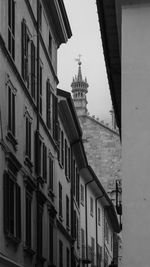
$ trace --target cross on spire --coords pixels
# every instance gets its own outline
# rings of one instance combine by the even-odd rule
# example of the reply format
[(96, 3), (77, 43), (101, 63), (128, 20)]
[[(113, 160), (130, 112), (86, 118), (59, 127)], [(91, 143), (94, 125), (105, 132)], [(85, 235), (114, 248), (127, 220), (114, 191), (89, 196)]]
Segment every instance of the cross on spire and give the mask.
[(81, 56), (83, 55), (79, 54), (78, 56), (79, 57), (75, 59), (78, 63), (79, 65), (83, 64), (81, 62)]

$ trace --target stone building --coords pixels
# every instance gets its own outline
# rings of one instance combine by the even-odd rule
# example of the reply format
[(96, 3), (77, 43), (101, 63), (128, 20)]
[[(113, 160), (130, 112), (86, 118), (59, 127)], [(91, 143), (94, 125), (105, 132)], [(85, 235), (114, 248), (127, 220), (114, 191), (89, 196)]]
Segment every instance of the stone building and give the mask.
[(88, 87), (87, 78), (83, 79), (82, 75), (81, 66), (81, 62), (79, 59), (78, 66), (78, 74), (74, 77), (71, 85), (74, 104), (80, 121), (83, 134), (83, 141), (89, 164), (94, 170), (97, 176), (100, 180), (107, 191), (110, 192), (111, 199), (115, 201), (115, 180), (120, 179), (121, 173), (120, 169), (121, 167), (121, 152), (120, 139), (118, 131), (115, 122), (113, 109), (111, 112), (112, 116), (112, 124), (111, 128), (108, 124), (105, 124), (98, 119), (94, 116), (90, 116), (87, 109), (87, 98), (86, 96), (88, 91)]
[[(57, 189), (56, 180), (57, 170), (56, 172), (58, 151), (57, 120), (58, 116), (57, 107), (57, 86), (58, 82), (57, 71), (57, 50), (62, 43), (66, 43), (71, 36), (71, 31), (64, 5), (62, 0), (58, 1), (36, 0), (38, 1), (26, 0), (17, 1), (11, 0), (0, 1), (0, 116), (0, 210), (0, 266), (15, 266), (19, 267), (26, 266), (56, 266), (57, 244), (51, 241), (56, 239), (56, 229), (55, 225), (56, 217), (57, 202), (54, 196)], [(53, 180), (53, 191), (52, 188), (52, 178)]]

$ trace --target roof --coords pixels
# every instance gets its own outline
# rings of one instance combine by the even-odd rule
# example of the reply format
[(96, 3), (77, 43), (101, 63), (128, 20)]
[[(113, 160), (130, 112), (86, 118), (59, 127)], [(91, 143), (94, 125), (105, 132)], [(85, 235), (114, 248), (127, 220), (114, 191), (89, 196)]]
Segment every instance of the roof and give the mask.
[(120, 49), (119, 34), (119, 30), (117, 22), (117, 16), (116, 12), (117, 12), (116, 0), (96, 0), (99, 20), (101, 33), (102, 42), (103, 48), (106, 67), (109, 84), (112, 101), (116, 119), (117, 124), (121, 134), (121, 64)]
[(83, 144), (82, 139), (82, 130), (78, 119), (77, 114), (75, 110), (74, 104), (72, 100), (71, 95), (69, 92), (64, 91), (60, 89), (57, 89), (57, 93), (59, 100), (59, 115), (65, 130), (68, 137), (78, 163), (79, 170), (86, 167), (87, 165), (87, 160)]
[(70, 37), (71, 39), (72, 33), (71, 28), (69, 22), (65, 7), (63, 1), (64, 0), (56, 0), (58, 1), (52, 0), (43, 0), (43, 2), (48, 9), (49, 17), (53, 23), (53, 24), (55, 31), (56, 37), (57, 35), (58, 46), (63, 43), (65, 43), (67, 42)]

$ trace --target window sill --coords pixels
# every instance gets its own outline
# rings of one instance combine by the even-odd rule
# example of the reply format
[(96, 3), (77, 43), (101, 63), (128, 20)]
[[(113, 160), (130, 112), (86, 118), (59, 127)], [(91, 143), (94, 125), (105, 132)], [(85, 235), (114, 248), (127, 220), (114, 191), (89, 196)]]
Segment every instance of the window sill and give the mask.
[(59, 160), (59, 167), (60, 165), (61, 169), (64, 169), (64, 167)]
[(94, 216), (92, 212), (90, 212), (90, 215), (93, 217)]
[(82, 202), (84, 201), (80, 202), (83, 207), (84, 207), (84, 202)]
[(26, 155), (25, 157), (24, 164), (28, 167), (31, 172), (32, 172), (33, 164), (28, 156)]
[(41, 185), (43, 188), (43, 186), (45, 182), (45, 181), (40, 174), (38, 177), (38, 181)]
[(70, 232), (70, 228), (67, 224), (66, 229), (69, 233)]
[(26, 253), (31, 256), (32, 256), (36, 253), (35, 252), (32, 248), (31, 250), (31, 247), (25, 245), (23, 248), (25, 253)]
[(66, 175), (66, 179), (70, 184), (70, 180), (69, 176)]
[(54, 198), (55, 196), (52, 190), (49, 188), (48, 191), (48, 195), (52, 200), (53, 202), (54, 200)]
[(18, 143), (16, 139), (10, 130), (8, 130), (7, 133), (6, 138), (12, 145), (15, 151), (18, 149), (16, 147)]
[(63, 218), (60, 214), (59, 216), (59, 220), (62, 224), (63, 220)]

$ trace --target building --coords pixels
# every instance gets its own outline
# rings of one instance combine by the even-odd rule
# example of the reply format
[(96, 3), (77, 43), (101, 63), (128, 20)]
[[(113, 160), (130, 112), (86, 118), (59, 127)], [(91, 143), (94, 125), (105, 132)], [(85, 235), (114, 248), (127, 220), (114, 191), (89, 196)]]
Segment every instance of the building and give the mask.
[(69, 267), (70, 266), (74, 267), (79, 266), (80, 262), (80, 239), (79, 241), (80, 226), (80, 170), (87, 167), (87, 161), (82, 142), (82, 131), (74, 107), (72, 99), (70, 93), (57, 89), (58, 100), (59, 128), (59, 153), (57, 171), (58, 169), (57, 189), (58, 187), (57, 198), (57, 204), (59, 212), (57, 222), (58, 225), (57, 238), (60, 245), (58, 245), (58, 252), (60, 263), (56, 266), (60, 267), (65, 266)]
[(116, 195), (116, 180), (120, 180), (121, 176), (121, 152), (120, 139), (115, 122), (113, 109), (111, 112), (112, 116), (112, 124), (111, 128), (108, 124), (104, 124), (104, 121), (100, 121), (99, 119), (94, 116), (90, 116), (88, 112), (87, 105), (87, 98), (86, 96), (88, 91), (88, 87), (87, 78), (83, 79), (82, 75), (81, 66), (81, 62), (79, 59), (78, 66), (78, 74), (74, 77), (71, 85), (72, 89), (73, 98), (74, 104), (76, 109), (83, 133), (83, 140), (84, 146), (89, 164), (94, 170), (97, 176), (98, 177), (108, 193), (110, 193), (111, 198), (115, 205)]
[(150, 236), (149, 232), (150, 218), (148, 210), (149, 208), (149, 190), (150, 186), (149, 175), (150, 170), (149, 163), (150, 152), (149, 151), (149, 116), (150, 112), (149, 103), (150, 96), (149, 89), (150, 78), (149, 74), (150, 70), (149, 59), (150, 27), (150, 23), (149, 19), (150, 13), (150, 0), (142, 1), (138, 0), (130, 1), (104, 1), (97, 0), (97, 5), (104, 51), (105, 60), (113, 103), (120, 130), (122, 141), (122, 162), (123, 216), (123, 255), (122, 266), (128, 267), (149, 266), (149, 252), (147, 249), (150, 244)]
[(80, 240), (81, 244), (80, 248), (81, 252), (81, 267), (88, 263), (90, 267), (97, 266), (105, 266), (107, 267), (116, 256), (115, 248), (118, 248), (115, 244), (116, 238), (115, 233), (120, 232), (120, 228), (117, 217), (115, 209), (110, 199), (107, 194), (93, 170), (89, 165), (86, 169), (81, 170), (80, 189), (80, 215), (81, 226)]
[(0, 121), (1, 134), (0, 138), (0, 194), (1, 198), (0, 217), (0, 266), (56, 266), (56, 243), (53, 241), (56, 237), (56, 226), (57, 200), (55, 196), (57, 193), (57, 184), (56, 180), (57, 168), (58, 143), (57, 126), (58, 119), (56, 90), (58, 82), (57, 71), (57, 50), (61, 44), (66, 42), (71, 36), (71, 31), (64, 5), (62, 0), (58, 1), (37, 0), (37, 1), (28, 0), (20, 1), (8, 0), (10, 1), (1, 1), (0, 6), (0, 109), (1, 116)]

